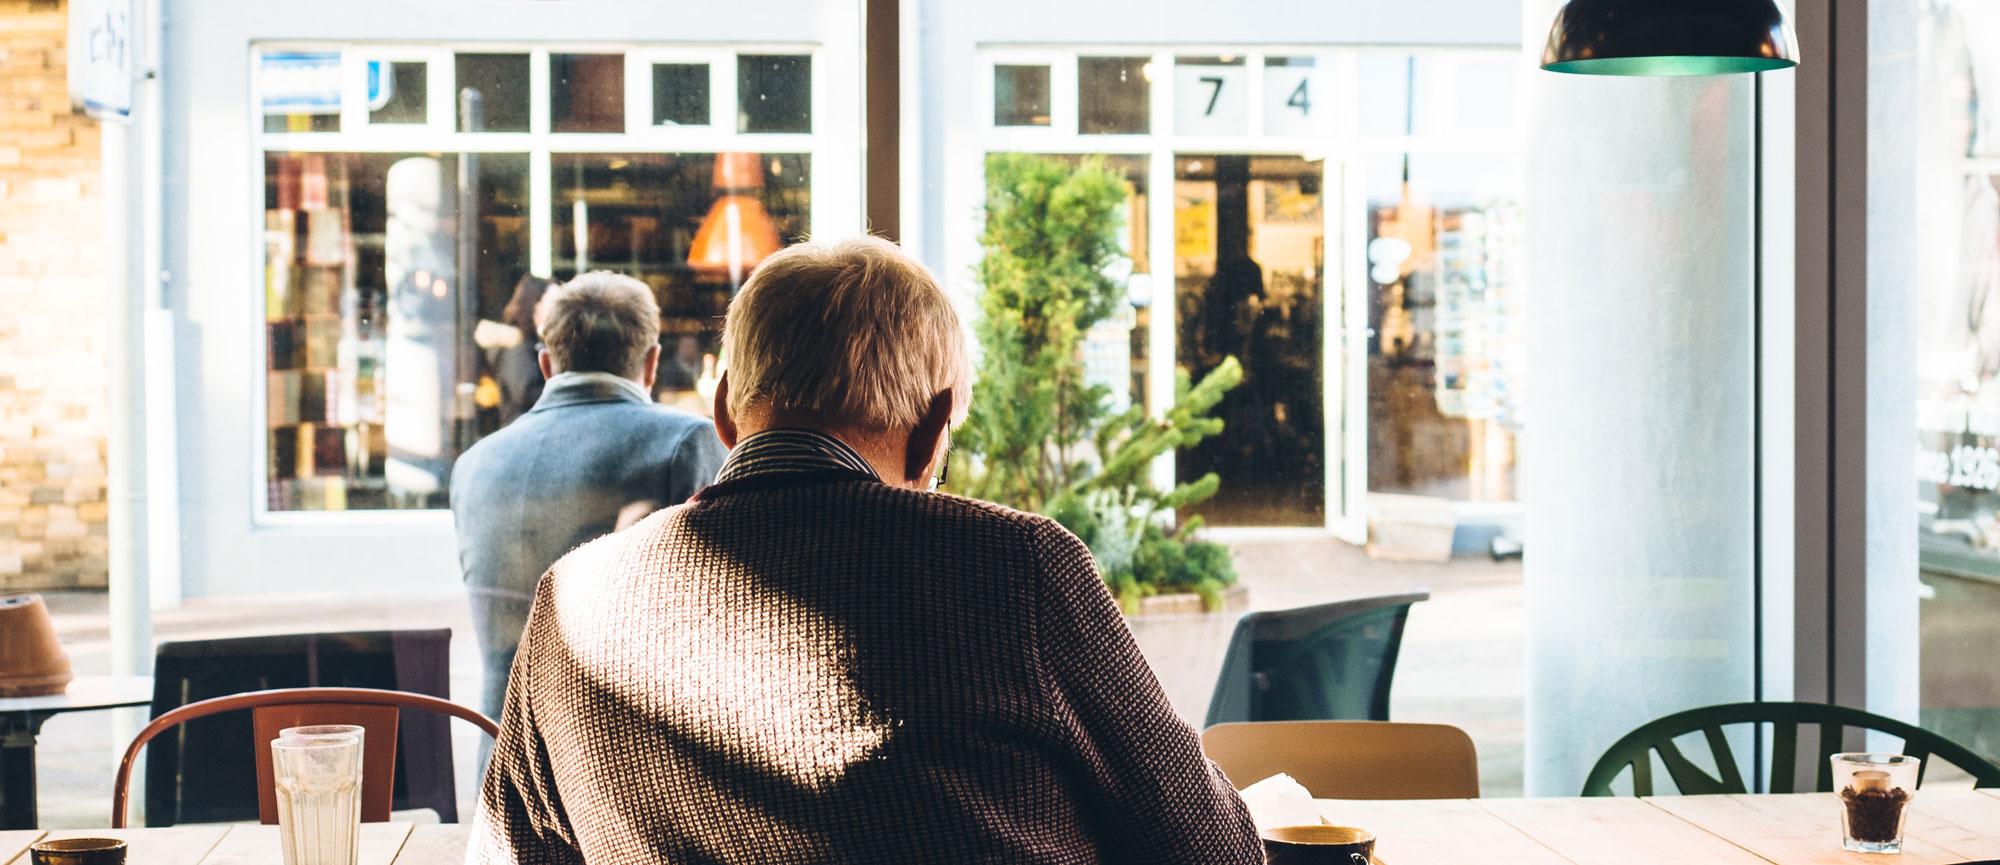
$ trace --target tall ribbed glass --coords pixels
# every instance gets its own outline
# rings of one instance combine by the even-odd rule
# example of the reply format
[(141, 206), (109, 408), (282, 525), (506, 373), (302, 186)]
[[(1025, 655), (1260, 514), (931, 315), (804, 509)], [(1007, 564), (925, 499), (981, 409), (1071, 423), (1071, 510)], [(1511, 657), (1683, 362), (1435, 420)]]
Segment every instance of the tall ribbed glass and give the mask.
[(280, 737), (271, 743), (279, 825), (285, 865), (355, 865), (360, 817), (362, 762), (362, 738), (356, 734)]

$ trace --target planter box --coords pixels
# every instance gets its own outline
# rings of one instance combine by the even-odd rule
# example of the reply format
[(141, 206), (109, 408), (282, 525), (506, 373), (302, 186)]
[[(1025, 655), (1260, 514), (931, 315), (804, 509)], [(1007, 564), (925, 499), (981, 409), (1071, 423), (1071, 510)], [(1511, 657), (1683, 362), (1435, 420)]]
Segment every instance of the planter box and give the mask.
[(1199, 595), (1190, 594), (1156, 596), (1142, 600), (1140, 614), (1125, 617), (1139, 648), (1154, 671), (1176, 711), (1195, 728), (1200, 729), (1236, 623), (1249, 608), (1248, 588), (1239, 584), (1225, 591), (1223, 611), (1214, 613), (1204, 612)]

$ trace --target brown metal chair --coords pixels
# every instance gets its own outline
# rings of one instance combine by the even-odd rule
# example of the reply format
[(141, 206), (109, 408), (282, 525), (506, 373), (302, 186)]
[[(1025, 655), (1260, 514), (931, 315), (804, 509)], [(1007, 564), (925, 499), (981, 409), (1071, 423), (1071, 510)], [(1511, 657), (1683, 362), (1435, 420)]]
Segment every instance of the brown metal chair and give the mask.
[[(469, 707), (423, 694), (363, 688), (293, 688), (250, 692), (213, 698), (185, 705), (160, 715), (139, 732), (122, 757), (114, 783), (112, 828), (126, 827), (130, 783), (134, 765), (142, 748), (162, 733), (196, 719), (227, 712), (250, 710), (254, 741), (267, 744), (284, 728), (309, 725), (348, 724), (365, 728), (361, 821), (382, 823), (390, 819), (400, 710), (409, 708), (467, 720), (490, 737), (498, 737), (497, 723)], [(276, 824), (277, 820), (270, 748), (255, 747), (261, 823)]]

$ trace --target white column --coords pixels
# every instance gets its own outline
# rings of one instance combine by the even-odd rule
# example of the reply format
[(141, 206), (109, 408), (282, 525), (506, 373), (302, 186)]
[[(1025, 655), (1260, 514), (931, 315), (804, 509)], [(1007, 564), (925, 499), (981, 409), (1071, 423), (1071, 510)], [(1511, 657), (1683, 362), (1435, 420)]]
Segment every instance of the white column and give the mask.
[[(1529, 533), (1525, 575), (1529, 623), (1526, 784), (1529, 795), (1576, 795), (1590, 767), (1615, 739), (1644, 722), (1682, 708), (1752, 699), (1753, 679), (1753, 80), (1747, 76), (1675, 79), (1595, 78), (1530, 73), (1526, 215), (1533, 308), (1529, 317), (1532, 431), (1523, 439), (1523, 498)], [(1557, 3), (1529, 0), (1525, 5), (1526, 44), (1538, 55)]]

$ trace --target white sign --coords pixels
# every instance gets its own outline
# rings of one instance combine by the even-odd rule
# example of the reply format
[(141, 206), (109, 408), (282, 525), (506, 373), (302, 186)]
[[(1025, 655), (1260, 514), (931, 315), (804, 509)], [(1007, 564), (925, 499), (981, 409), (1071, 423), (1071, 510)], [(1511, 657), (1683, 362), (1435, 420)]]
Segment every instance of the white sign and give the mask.
[(336, 52), (288, 52), (263, 55), (257, 84), (261, 98), (262, 109), (265, 114), (339, 114), (341, 109), (342, 77), (341, 55)]
[(1283, 136), (1319, 134), (1322, 130), (1319, 118), (1327, 115), (1320, 100), (1331, 98), (1332, 93), (1321, 85), (1317, 66), (1265, 66), (1263, 92), (1264, 132), (1269, 135)]
[(128, 121), (131, 111), (134, 70), (132, 35), (133, 13), (131, 0), (73, 0), (71, 6), (70, 61), (81, 74), (73, 74), (71, 84), (80, 93), (82, 105), (89, 114), (101, 120)]
[(1178, 63), (1175, 67), (1175, 132), (1184, 135), (1240, 135), (1248, 132), (1248, 79), (1246, 66)]

